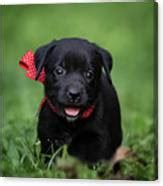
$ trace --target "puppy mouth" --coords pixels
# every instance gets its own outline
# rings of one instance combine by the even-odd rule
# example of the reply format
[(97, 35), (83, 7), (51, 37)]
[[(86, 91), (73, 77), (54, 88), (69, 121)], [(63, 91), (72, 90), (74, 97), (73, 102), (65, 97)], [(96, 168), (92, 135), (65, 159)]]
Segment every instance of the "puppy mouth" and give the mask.
[(69, 122), (73, 122), (77, 120), (79, 116), (81, 108), (80, 110), (80, 108), (70, 107), (66, 107), (65, 109), (64, 107), (64, 112), (66, 116), (67, 121)]
[(80, 112), (80, 108), (71, 107), (68, 107), (64, 108), (64, 110), (65, 114), (69, 117), (77, 117), (78, 116)]

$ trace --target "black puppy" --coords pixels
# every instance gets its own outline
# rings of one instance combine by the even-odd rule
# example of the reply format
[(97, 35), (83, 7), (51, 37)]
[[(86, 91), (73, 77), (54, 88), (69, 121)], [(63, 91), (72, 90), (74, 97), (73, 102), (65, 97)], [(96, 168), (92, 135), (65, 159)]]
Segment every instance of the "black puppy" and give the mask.
[(120, 120), (120, 109), (118, 99), (110, 76), (110, 72), (112, 68), (112, 59), (110, 53), (100, 47), (83, 39), (73, 38), (69, 39), (62, 39), (48, 44), (37, 49), (35, 57), (37, 72), (37, 79), (43, 67), (45, 70), (46, 75), (45, 84), (45, 95), (47, 100), (41, 110), (39, 115), (38, 132), (38, 136), (41, 142), (42, 153), (49, 154), (51, 153), (51, 145), (56, 151), (61, 145), (66, 144), (68, 145), (68, 153), (79, 158), (80, 159), (89, 163), (94, 163), (103, 159), (110, 159), (121, 143), (122, 139), (122, 134)]

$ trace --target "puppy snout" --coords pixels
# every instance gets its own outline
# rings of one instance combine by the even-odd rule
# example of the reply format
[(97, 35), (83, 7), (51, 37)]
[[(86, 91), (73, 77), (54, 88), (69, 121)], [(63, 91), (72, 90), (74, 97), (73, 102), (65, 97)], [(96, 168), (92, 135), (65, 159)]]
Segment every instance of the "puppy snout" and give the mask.
[(81, 90), (79, 88), (71, 87), (70, 87), (67, 92), (67, 96), (70, 103), (79, 103), (81, 98)]

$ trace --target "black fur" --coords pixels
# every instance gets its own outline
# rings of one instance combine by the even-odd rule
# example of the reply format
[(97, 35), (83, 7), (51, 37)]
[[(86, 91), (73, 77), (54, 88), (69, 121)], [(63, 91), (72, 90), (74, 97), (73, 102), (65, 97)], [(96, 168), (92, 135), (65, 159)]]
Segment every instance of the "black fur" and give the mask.
[[(122, 137), (119, 101), (118, 100), (117, 95), (111, 80), (110, 73), (112, 66), (112, 57), (106, 50), (101, 48), (93, 43), (91, 43), (83, 39), (73, 38), (71, 39), (64, 39), (52, 42), (38, 49), (35, 54), (36, 66), (38, 70), (37, 78), (41, 70), (44, 66), (46, 72), (45, 89), (45, 94), (51, 101), (55, 107), (59, 109), (58, 113), (53, 112), (47, 103), (44, 106), (41, 110), (39, 115), (38, 132), (38, 136), (41, 142), (42, 153), (49, 154), (51, 153), (51, 144), (55, 150), (64, 144), (68, 144), (68, 153), (80, 159), (89, 163), (94, 163), (103, 159), (110, 159), (117, 148), (121, 143)], [(80, 112), (76, 118), (72, 121), (68, 120), (64, 110), (67, 107), (80, 108)], [(85, 119), (81, 117), (82, 113), (91, 105), (94, 105), (94, 110), (90, 117)], [(105, 73), (101, 71), (104, 68)]]

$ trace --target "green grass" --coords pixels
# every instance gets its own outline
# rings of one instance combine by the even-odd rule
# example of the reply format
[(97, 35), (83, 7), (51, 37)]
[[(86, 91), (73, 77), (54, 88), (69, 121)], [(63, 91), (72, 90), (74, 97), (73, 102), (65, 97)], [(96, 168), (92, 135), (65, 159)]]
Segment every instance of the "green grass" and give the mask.
[(29, 49), (35, 50), (38, 46), (46, 43), (55, 38), (57, 39), (67, 37), (81, 37), (86, 38), (106, 48), (112, 53), (113, 59), (113, 63), (112, 78), (118, 93), (121, 105), (123, 134), (123, 145), (130, 147), (136, 155), (136, 158), (128, 158), (121, 163), (121, 179), (153, 180), (156, 178), (154, 149), (156, 144), (155, 134), (156, 122), (156, 110), (154, 107), (155, 99), (154, 84), (155, 80), (154, 68), (156, 64), (154, 53), (154, 3), (115, 3), (109, 4), (103, 3), (101, 4), (42, 5), (16, 6), (9, 6), (1, 7), (3, 14), (2, 20), (3, 25), (2, 29), (3, 33), (2, 37), (3, 51), (2, 49), (3, 66), (2, 70), (3, 76), (2, 82), (3, 84), (2, 97), (3, 105), (2, 144), (2, 156), (1, 167), (3, 176), (38, 177), (71, 178), (100, 179), (111, 179), (115, 178), (109, 164), (105, 162), (97, 166), (97, 170), (91, 170), (86, 165), (67, 155), (65, 147), (60, 149), (63, 154), (62, 158), (57, 158), (56, 162), (52, 161), (56, 154), (52, 155), (50, 164), (46, 165), (43, 162), (44, 157), (39, 157), (40, 146), (39, 142), (36, 143), (37, 112), (38, 106), (43, 96), (43, 85), (25, 78), (23, 70), (19, 68), (18, 62), (22, 55)]

